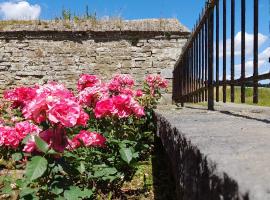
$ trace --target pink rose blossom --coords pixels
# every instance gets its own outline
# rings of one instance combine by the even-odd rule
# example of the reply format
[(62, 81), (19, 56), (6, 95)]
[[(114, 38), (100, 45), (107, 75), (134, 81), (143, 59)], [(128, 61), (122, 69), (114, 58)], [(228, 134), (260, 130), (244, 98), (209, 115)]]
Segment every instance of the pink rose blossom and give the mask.
[(80, 112), (79, 118), (77, 120), (77, 125), (86, 126), (89, 119), (89, 115), (82, 110)]
[(0, 146), (5, 146), (10, 147), (14, 149), (16, 149), (19, 145), (21, 141), (21, 139), (15, 129), (15, 128), (10, 127), (6, 126), (2, 127), (0, 127)]
[(130, 116), (132, 114), (132, 110), (130, 106), (131, 100), (132, 97), (130, 95), (126, 95), (122, 94), (120, 95), (115, 96), (111, 99), (113, 99), (113, 102), (115, 106), (115, 108), (117, 111), (116, 115), (120, 118), (124, 118)]
[(72, 148), (77, 148), (81, 146), (81, 144), (82, 144), (87, 147), (93, 146), (94, 147), (103, 147), (105, 146), (106, 138), (104, 137), (100, 134), (99, 133), (82, 130), (72, 139), (71, 144)]
[(99, 78), (95, 75), (86, 74), (82, 74), (79, 79), (77, 85), (78, 90), (81, 91), (85, 88), (90, 87), (96, 86), (100, 84), (101, 82)]
[(133, 99), (131, 100), (131, 104), (130, 106), (134, 114), (139, 118), (145, 115), (144, 109), (145, 108), (138, 103), (138, 102)]
[(62, 84), (55, 82), (50, 82), (42, 86), (38, 86), (40, 87), (36, 90), (37, 96), (44, 96), (49, 97), (49, 96), (53, 97), (54, 100), (58, 98), (68, 98), (70, 99), (75, 98), (73, 93), (69, 90)]
[(15, 127), (10, 127), (6, 126), (0, 127), (0, 146), (5, 146), (10, 147), (14, 149), (16, 149), (24, 138), (29, 134), (38, 134), (41, 130), (40, 128), (33, 124), (27, 121), (23, 121), (25, 122), (20, 122), (15, 125)]
[(24, 107), (22, 111), (23, 114), (26, 119), (35, 121), (36, 123), (40, 123), (46, 120), (46, 112), (48, 109), (48, 107), (46, 99), (46, 94), (41, 94), (35, 98)]
[(134, 81), (130, 75), (124, 74), (118, 74), (114, 76), (110, 82), (108, 88), (109, 86), (109, 90), (111, 90), (113, 92), (121, 93), (123, 89), (124, 90), (128, 88), (131, 89), (134, 85)]
[(59, 152), (63, 152), (67, 146), (68, 144), (68, 140), (65, 129), (61, 126), (57, 126), (56, 128), (52, 129), (48, 129), (40, 133), (39, 135), (44, 141), (48, 143), (49, 147), (50, 147), (56, 151)]
[(25, 121), (17, 123), (15, 125), (15, 130), (17, 131), (18, 137), (21, 141), (22, 140), (29, 134), (37, 134), (42, 131), (41, 130), (38, 126), (37, 126), (33, 124), (28, 121)]
[(102, 99), (100, 98), (105, 98), (109, 96), (109, 92), (107, 86), (105, 85), (102, 85), (98, 86), (88, 87), (80, 91), (80, 92), (78, 96), (78, 101), (80, 105), (94, 106), (98, 100)]
[(113, 113), (115, 112), (115, 107), (113, 103), (113, 100), (110, 98), (106, 99), (103, 99), (97, 102), (95, 107), (94, 111), (96, 118), (100, 118), (102, 117), (109, 116)]
[(4, 97), (5, 99), (13, 102), (12, 108), (16, 108), (25, 106), (26, 103), (34, 98), (36, 94), (36, 88), (28, 87), (20, 87), (10, 90), (8, 90), (4, 92)]
[(56, 124), (59, 123), (66, 127), (72, 127), (76, 125), (81, 112), (81, 108), (79, 104), (71, 100), (67, 99), (61, 99), (61, 100), (49, 106), (48, 112), (48, 118), (51, 122)]
[(143, 91), (139, 89), (140, 90), (136, 90), (135, 93), (136, 98), (137, 97), (139, 97), (143, 96)]
[(146, 78), (146, 82), (150, 87), (151, 88), (166, 88), (168, 85), (168, 81), (160, 76), (161, 75), (148, 75)]
[(23, 149), (23, 151), (27, 153), (31, 153), (35, 151), (36, 151), (36, 145), (34, 140), (29, 139)]

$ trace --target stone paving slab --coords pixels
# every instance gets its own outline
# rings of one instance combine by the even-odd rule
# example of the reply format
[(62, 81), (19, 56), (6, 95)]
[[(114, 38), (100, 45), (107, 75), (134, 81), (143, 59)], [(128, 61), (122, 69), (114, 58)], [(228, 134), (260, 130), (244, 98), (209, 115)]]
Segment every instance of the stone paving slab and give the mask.
[[(159, 107), (156, 112), (159, 119), (166, 120), (172, 130), (176, 128), (181, 136), (194, 147), (197, 148), (200, 153), (214, 168), (211, 173), (215, 174), (224, 182), (224, 176), (228, 176), (232, 181), (236, 183), (234, 193), (231, 197), (220, 197), (220, 199), (254, 199), (259, 200), (270, 199), (270, 120), (270, 108), (261, 107), (236, 104), (218, 104), (215, 111), (209, 111), (205, 108), (201, 106), (188, 105), (182, 109), (172, 105)], [(183, 199), (208, 199), (198, 196), (193, 198), (184, 195), (185, 191), (182, 191), (182, 195)], [(223, 182), (223, 187), (232, 187), (228, 186)], [(182, 179), (179, 184), (185, 184)], [(168, 130), (167, 133), (162, 133), (169, 135)]]

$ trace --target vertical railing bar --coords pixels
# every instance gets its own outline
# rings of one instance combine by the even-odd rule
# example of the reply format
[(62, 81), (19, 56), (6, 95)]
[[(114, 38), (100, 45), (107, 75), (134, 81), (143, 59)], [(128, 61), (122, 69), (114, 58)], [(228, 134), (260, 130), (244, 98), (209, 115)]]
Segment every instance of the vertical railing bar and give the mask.
[(214, 18), (213, 9), (211, 9), (209, 14), (208, 34), (208, 51), (209, 49), (208, 56), (208, 109), (210, 110), (214, 110), (214, 95), (213, 78), (213, 49), (214, 31)]
[[(186, 76), (186, 67), (187, 69), (186, 60), (183, 66), (183, 70), (182, 68), (183, 72), (183, 90), (184, 92), (183, 93), (184, 97), (182, 97), (183, 102), (187, 102), (185, 100), (186, 91), (187, 87), (186, 85), (187, 81)], [(186, 52), (185, 55), (186, 57)]]
[[(208, 35), (208, 20), (206, 20), (205, 25), (205, 87), (207, 88), (208, 74), (208, 37), (207, 39)], [(207, 101), (208, 97), (207, 89), (206, 89), (205, 90), (205, 101)]]
[(235, 0), (231, 0), (231, 67), (230, 65), (231, 69), (231, 102), (234, 102), (235, 98), (235, 91), (234, 84), (232, 82), (234, 81), (235, 71), (235, 46), (234, 48), (235, 42), (235, 10)]
[(189, 86), (188, 97), (188, 101), (191, 102), (191, 98), (190, 94), (192, 91), (192, 67), (193, 63), (192, 56), (193, 58), (192, 51), (192, 45), (191, 47), (190, 56), (189, 60), (190, 58), (190, 65), (188, 70), (189, 76)]
[(216, 3), (216, 101), (219, 102), (219, 0), (217, 0)]
[(225, 104), (226, 100), (226, 42), (227, 36), (226, 31), (227, 33), (226, 18), (226, 0), (223, 0), (223, 101)]
[[(196, 59), (196, 39), (195, 37), (194, 44), (194, 56), (193, 54), (194, 58), (194, 66), (193, 71), (194, 69), (193, 73), (194, 77), (194, 85), (193, 92), (197, 91), (196, 90), (196, 64), (197, 66)], [(196, 103), (196, 94), (194, 94), (193, 97), (194, 101), (193, 99), (193, 102)]]
[(188, 100), (187, 96), (189, 92), (189, 85), (190, 81), (189, 76), (189, 67), (190, 63), (189, 54), (189, 50), (188, 52), (188, 57), (187, 64), (185, 68), (186, 76), (186, 88), (185, 101), (188, 102)]
[(188, 52), (188, 57), (187, 64), (185, 68), (186, 76), (186, 88), (185, 101), (188, 102), (188, 100), (187, 96), (189, 92), (189, 85), (190, 81), (189, 76), (190, 75), (189, 72), (190, 58), (189, 56), (190, 50)]
[[(205, 76), (204, 69), (205, 71), (204, 56), (204, 51), (205, 53), (204, 48), (205, 47), (204, 40), (204, 36), (205, 26), (202, 26), (201, 40), (202, 44), (202, 87), (204, 86), (205, 78), (204, 74)], [(204, 99), (205, 95), (203, 90), (202, 93), (202, 101), (205, 101), (205, 97)]]
[[(199, 58), (199, 62), (198, 67), (199, 65), (199, 71), (198, 84), (198, 88), (200, 89), (202, 85), (201, 84), (201, 78), (202, 78), (201, 74), (202, 70), (201, 59), (201, 45), (202, 47), (201, 42), (202, 42), (201, 39), (201, 29), (198, 34), (198, 38), (199, 42), (198, 41), (199, 46), (198, 49), (199, 50), (198, 54)], [(201, 92), (199, 93), (198, 94), (199, 98), (198, 101), (201, 102), (202, 100)]]
[[(195, 77), (196, 81), (195, 85), (196, 83), (195, 91), (199, 90), (198, 89), (198, 66), (199, 68), (198, 59), (198, 33), (196, 37), (196, 42), (195, 51), (195, 53), (196, 51), (195, 56), (196, 63), (195, 68), (196, 66), (195, 71)], [(195, 98), (195, 102), (198, 103), (198, 97), (199, 97), (198, 93), (196, 93)]]
[(253, 74), (254, 78), (253, 87), (253, 103), (258, 103), (258, 82), (257, 78), (258, 74), (258, 0), (254, 0), (254, 46), (254, 53), (253, 51), (254, 56), (253, 60), (254, 70)]
[(241, 103), (245, 103), (245, 83), (243, 82), (245, 77), (245, 13), (246, 7), (245, 2), (246, 4), (245, 0), (241, 0), (241, 80), (242, 78), (241, 87)]
[[(192, 94), (194, 90), (194, 42), (192, 45), (192, 54), (191, 59), (192, 59), (191, 74), (191, 87), (192, 85), (191, 90)], [(192, 95), (191, 93), (191, 100), (193, 104), (194, 102), (193, 93)]]
[[(193, 92), (197, 89), (196, 88), (196, 38), (195, 36), (193, 51), (193, 62), (194, 60), (193, 69), (193, 79), (194, 77), (193, 81), (194, 79)], [(193, 93), (193, 103), (196, 103), (196, 95)]]

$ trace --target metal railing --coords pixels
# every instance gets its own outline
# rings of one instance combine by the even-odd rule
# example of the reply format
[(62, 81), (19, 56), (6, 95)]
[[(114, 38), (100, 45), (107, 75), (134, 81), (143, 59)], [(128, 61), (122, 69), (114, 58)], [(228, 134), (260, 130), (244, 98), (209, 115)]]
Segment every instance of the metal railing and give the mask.
[[(245, 89), (247, 83), (252, 83), (253, 91), (253, 102), (258, 104), (258, 81), (268, 79), (270, 79), (270, 72), (258, 75), (258, 11), (258, 0), (253, 0), (254, 5), (253, 18), (254, 27), (253, 54), (253, 75), (246, 78), (245, 54), (246, 56), (245, 47), (246, 41), (245, 37), (246, 27), (246, 0), (241, 0), (241, 54), (241, 74), (240, 78), (235, 79), (235, 0), (209, 0), (204, 9), (191, 35), (184, 48), (180, 57), (175, 66), (173, 73), (173, 100), (183, 106), (185, 102), (191, 102), (195, 103), (204, 101), (208, 101), (208, 109), (213, 110), (214, 108), (214, 99), (219, 102), (220, 98), (219, 88), (222, 87), (222, 98), (223, 102), (227, 102), (226, 91), (227, 86), (230, 86), (231, 102), (235, 102), (235, 86), (241, 86), (241, 102), (245, 104)], [(230, 54), (230, 64), (227, 64), (227, 51), (226, 47), (227, 35), (227, 2), (230, 2), (230, 31), (231, 29), (230, 38), (231, 45)], [(222, 15), (223, 47), (222, 64), (222, 78), (219, 77), (220, 73), (219, 45), (220, 35), (220, 5), (222, 1)], [(230, 76), (229, 81), (227, 75), (227, 67), (230, 67)], [(214, 45), (214, 34), (216, 40)], [(214, 56), (216, 57), (215, 62), (214, 61)], [(215, 91), (215, 99), (214, 96), (214, 89)]]

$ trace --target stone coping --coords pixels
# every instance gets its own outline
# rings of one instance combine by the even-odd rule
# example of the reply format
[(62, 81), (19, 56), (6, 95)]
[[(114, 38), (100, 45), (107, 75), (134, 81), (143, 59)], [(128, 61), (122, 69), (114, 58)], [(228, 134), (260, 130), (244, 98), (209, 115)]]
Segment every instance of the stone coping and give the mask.
[(204, 107), (200, 106), (188, 105), (182, 109), (175, 106), (162, 106), (156, 110), (158, 129), (157, 133), (160, 137), (171, 161), (177, 184), (179, 199), (246, 199), (263, 200), (270, 199), (270, 188), (269, 184), (270, 178), (270, 122), (269, 118), (270, 108), (261, 107), (236, 104), (218, 104), (215, 111), (209, 111)]
[(69, 21), (65, 20), (61, 20), (39, 21), (40, 20), (34, 21), (0, 21), (0, 32), (21, 31), (99, 31), (103, 32), (110, 31), (137, 31), (135, 32), (142, 31), (153, 32), (157, 31), (168, 32), (184, 32), (189, 33), (189, 30), (176, 19), (149, 19), (129, 20), (125, 20), (118, 18), (120, 19), (100, 20), (91, 19), (87, 20), (73, 20)]

